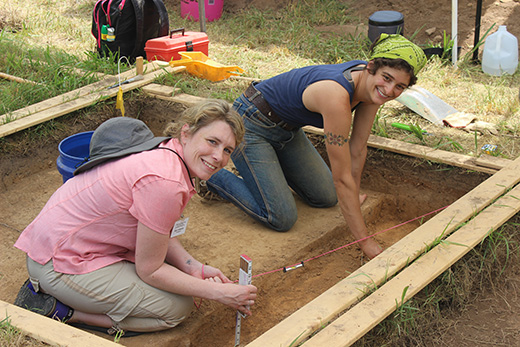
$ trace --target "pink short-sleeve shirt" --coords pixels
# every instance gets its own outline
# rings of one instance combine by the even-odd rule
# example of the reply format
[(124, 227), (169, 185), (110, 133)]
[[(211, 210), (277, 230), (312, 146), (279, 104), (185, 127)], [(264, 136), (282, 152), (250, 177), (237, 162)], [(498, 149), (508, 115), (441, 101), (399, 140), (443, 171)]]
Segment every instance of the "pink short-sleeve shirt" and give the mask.
[[(158, 148), (131, 155), (101, 164), (69, 180), (55, 192), (35, 219), (21, 234), (14, 246), (29, 254), (30, 258), (43, 265), (52, 259), (56, 271), (71, 274), (84, 274), (122, 260), (134, 262), (137, 226), (138, 221), (160, 234), (168, 234), (195, 192), (186, 168), (180, 158), (170, 150)], [(172, 139), (163, 143), (158, 147), (167, 147), (183, 156), (183, 150), (177, 139)]]

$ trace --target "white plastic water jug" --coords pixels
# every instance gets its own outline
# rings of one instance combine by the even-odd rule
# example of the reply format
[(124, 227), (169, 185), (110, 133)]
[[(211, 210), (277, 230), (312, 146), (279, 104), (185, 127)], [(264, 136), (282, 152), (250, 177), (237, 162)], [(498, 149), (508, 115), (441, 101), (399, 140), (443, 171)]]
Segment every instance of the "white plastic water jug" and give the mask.
[(518, 65), (518, 41), (515, 36), (508, 32), (505, 25), (501, 25), (496, 32), (490, 35), (486, 40), (484, 46), (482, 60), (482, 68), (485, 73), (492, 75), (499, 76), (505, 73), (514, 74)]

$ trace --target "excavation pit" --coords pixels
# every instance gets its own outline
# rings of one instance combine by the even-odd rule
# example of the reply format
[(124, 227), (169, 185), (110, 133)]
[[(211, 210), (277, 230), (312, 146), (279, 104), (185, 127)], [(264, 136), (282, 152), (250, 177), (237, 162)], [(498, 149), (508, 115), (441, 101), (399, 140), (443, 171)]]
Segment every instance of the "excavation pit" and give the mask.
[[(185, 214), (190, 217), (187, 235), (182, 236), (183, 245), (193, 256), (205, 263), (218, 267), (233, 280), (238, 280), (239, 254), (246, 254), (253, 259), (253, 284), (259, 288), (259, 297), (253, 309), (253, 316), (242, 321), (242, 346), (247, 344), (350, 274), (368, 261), (356, 245), (347, 246), (329, 254), (323, 254), (355, 241), (348, 231), (338, 206), (326, 209), (312, 209), (298, 202), (299, 220), (292, 230), (285, 233), (278, 233), (264, 228), (229, 203), (202, 201), (197, 195), (189, 204)], [(378, 150), (370, 149), (362, 180), (362, 191), (369, 196), (362, 209), (370, 233), (386, 248), (392, 245), (434, 216), (435, 212), (451, 204), (485, 180), (489, 175)], [(70, 134), (92, 130), (106, 118), (103, 114), (75, 115), (60, 121), (61, 133), (47, 143), (29, 146), (22, 151), (12, 151), (0, 164), (3, 180), (0, 192), (0, 207), (4, 215), (0, 229), (2, 236), (0, 255), (0, 269), (3, 285), (0, 289), (0, 299), (12, 303), (21, 284), (27, 278), (24, 254), (12, 246), (21, 231), (38, 213), (47, 199), (63, 181), (55, 166), (58, 142)], [(235, 335), (235, 311), (218, 303), (195, 298), (197, 306), (188, 319), (175, 329), (123, 339), (121, 343), (127, 346), (233, 346)], [(127, 107), (127, 112), (132, 112), (132, 107), (158, 136), (168, 120), (176, 117), (180, 108), (148, 100), (145, 108), (133, 103)], [(287, 272), (273, 271), (302, 262), (305, 266)], [(23, 144), (23, 133), (8, 137), (9, 142)]]

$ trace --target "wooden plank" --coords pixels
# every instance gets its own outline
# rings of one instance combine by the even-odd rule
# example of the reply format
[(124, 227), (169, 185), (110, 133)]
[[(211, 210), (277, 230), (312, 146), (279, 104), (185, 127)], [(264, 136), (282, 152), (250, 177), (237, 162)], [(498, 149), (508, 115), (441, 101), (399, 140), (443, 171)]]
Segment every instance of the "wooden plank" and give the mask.
[(420, 158), (467, 169), (492, 174), (498, 170), (476, 165), (474, 157), (467, 156), (451, 152), (420, 145), (412, 144), (391, 139), (370, 135), (369, 140), (369, 146), (380, 149), (391, 150), (394, 152), (415, 157)]
[[(344, 314), (305, 343), (304, 347), (314, 347), (328, 346), (332, 347), (349, 346), (360, 338), (389, 315), (396, 309), (396, 303), (402, 304), (410, 299), (487, 237), (491, 231), (495, 230), (520, 211), (520, 186), (517, 186), (492, 205), (480, 213), (467, 224), (448, 237), (444, 243), (439, 244), (376, 291)], [(406, 293), (403, 300), (403, 294), (406, 289)]]
[[(117, 78), (112, 76), (102, 80), (60, 95), (56, 96), (26, 107), (0, 116), (0, 123), (5, 124), (32, 114), (43, 111), (58, 105), (94, 92), (107, 87), (117, 82)], [(128, 72), (123, 76), (131, 76), (133, 72)]]
[[(495, 168), (475, 164), (477, 160), (473, 157), (420, 145), (404, 142), (397, 140), (370, 135), (368, 140), (367, 145), (373, 148), (381, 149), (405, 155), (459, 167), (489, 174), (493, 174), (499, 171)], [(311, 126), (307, 126), (302, 129), (307, 132), (320, 135), (323, 135), (323, 130)]]
[(148, 93), (147, 92), (148, 96), (158, 99), (175, 103), (179, 103), (187, 107), (190, 107), (205, 100), (207, 99), (203, 98), (186, 94), (180, 94), (172, 96), (166, 96), (158, 94), (152, 93)]
[[(489, 174), (493, 174), (510, 163), (511, 161), (507, 159), (488, 156), (484, 155), (479, 158), (476, 158), (420, 145), (412, 144), (396, 140), (370, 135), (367, 145), (373, 148), (382, 149), (401, 154), (420, 158), (472, 170)], [(170, 98), (170, 95), (165, 95), (159, 92), (152, 96), (165, 100), (180, 103), (189, 107), (198, 102), (203, 100), (204, 98), (194, 96), (186, 94), (181, 94)], [(323, 129), (310, 126), (303, 127), (305, 132), (323, 135)], [(239, 80), (260, 81), (260, 79), (238, 76), (230, 76), (231, 78)], [(149, 94), (154, 94), (151, 90)], [(487, 158), (490, 157), (495, 159)]]
[(175, 92), (180, 90), (179, 88), (175, 88), (170, 86), (161, 85), (159, 84), (153, 83), (143, 87), (142, 90), (146, 93), (152, 96), (156, 96), (156, 95), (169, 97), (173, 96)]
[(299, 343), (343, 311), (347, 309), (363, 297), (368, 289), (380, 285), (387, 278), (391, 277), (423, 253), (427, 246), (433, 243), (436, 238), (445, 237), (495, 200), (520, 181), (520, 157), (509, 165), (492, 176), (468, 193), (396, 243), (385, 250), (380, 255), (363, 266), (300, 309), (250, 343), (248, 347), (275, 346), (288, 346), (295, 341)]
[[(494, 167), (490, 167), (490, 165), (483, 165), (484, 161), (479, 162), (482, 165), (477, 165), (475, 157), (473, 157), (420, 145), (412, 144), (396, 140), (370, 135), (367, 145), (373, 148), (382, 149), (393, 152), (445, 164), (485, 173), (489, 174), (493, 174), (512, 161), (505, 159), (501, 161), (496, 161)], [(157, 94), (153, 96), (163, 100), (180, 103), (189, 107), (204, 100), (204, 98), (186, 94), (181, 94), (171, 97)], [(323, 129), (310, 126), (302, 127), (305, 132), (321, 135), (323, 135)]]
[(121, 347), (122, 345), (63, 323), (8, 303), (0, 300), (0, 312), (5, 315), (11, 325), (26, 333), (29, 336), (54, 346), (87, 347), (95, 346), (98, 347), (113, 347), (117, 346)]
[(481, 166), (499, 170), (508, 165), (511, 161), (511, 160), (505, 158), (495, 157), (487, 154), (483, 154), (478, 158), (476, 159), (475, 164)]
[(189, 107), (194, 105), (207, 99), (205, 98), (199, 97), (187, 94), (179, 94), (172, 97), (169, 97), (167, 100), (174, 102), (180, 103), (184, 105)]
[(176, 102), (171, 100), (173, 98), (170, 96), (165, 96), (152, 93), (146, 93), (149, 97), (162, 100), (172, 102)]
[[(91, 105), (108, 98), (116, 96), (118, 92), (118, 88), (104, 89), (55, 106), (45, 110), (25, 117), (0, 126), (0, 137), (6, 136), (16, 132), (58, 117)], [(144, 75), (142, 80), (137, 81), (120, 86), (124, 92), (135, 89), (145, 85), (151, 83), (159, 76), (166, 73), (174, 73), (185, 70), (181, 67), (172, 68), (168, 66), (163, 69), (151, 72)]]
[[(0, 116), (0, 124), (2, 124), (39, 112), (46, 110), (55, 106), (78, 98), (87, 95), (94, 93), (117, 83), (119, 79), (124, 80), (135, 76), (135, 70), (132, 69), (123, 73), (119, 76), (110, 76), (105, 79), (60, 95), (53, 97), (32, 105), (26, 107)], [(152, 72), (169, 65), (160, 64), (155, 62), (146, 64), (146, 72)]]

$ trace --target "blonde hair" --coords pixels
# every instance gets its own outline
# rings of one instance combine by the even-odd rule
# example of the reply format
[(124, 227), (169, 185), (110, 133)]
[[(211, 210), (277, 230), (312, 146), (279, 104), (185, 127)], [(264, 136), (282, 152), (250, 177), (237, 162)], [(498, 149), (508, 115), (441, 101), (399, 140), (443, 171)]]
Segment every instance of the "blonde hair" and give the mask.
[(220, 120), (226, 122), (230, 127), (235, 137), (236, 147), (242, 142), (245, 131), (241, 117), (232, 107), (228, 102), (217, 99), (209, 99), (186, 109), (181, 115), (177, 121), (168, 124), (164, 131), (164, 136), (168, 136), (180, 139), (181, 131), (184, 125), (189, 125), (189, 134), (194, 134), (199, 130), (215, 121)]

